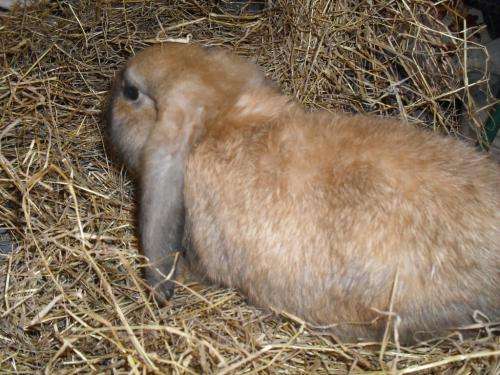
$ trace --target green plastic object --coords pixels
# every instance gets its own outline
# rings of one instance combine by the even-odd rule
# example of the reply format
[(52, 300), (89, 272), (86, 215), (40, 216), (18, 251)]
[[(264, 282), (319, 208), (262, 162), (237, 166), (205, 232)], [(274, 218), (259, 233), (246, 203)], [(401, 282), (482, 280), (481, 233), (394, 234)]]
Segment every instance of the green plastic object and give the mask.
[(500, 127), (500, 103), (497, 103), (493, 108), (491, 113), (486, 122), (484, 126), (484, 135), (479, 143), (479, 147), (483, 150), (489, 150), (490, 146), (495, 139), (499, 131)]

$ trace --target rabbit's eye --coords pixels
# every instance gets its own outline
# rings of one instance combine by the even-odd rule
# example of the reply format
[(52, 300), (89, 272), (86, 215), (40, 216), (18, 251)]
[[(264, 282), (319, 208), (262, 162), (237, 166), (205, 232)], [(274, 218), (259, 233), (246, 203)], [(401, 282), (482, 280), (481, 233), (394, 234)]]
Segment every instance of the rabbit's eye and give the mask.
[(124, 97), (132, 101), (134, 101), (138, 99), (139, 95), (139, 90), (134, 86), (129, 84), (125, 84), (123, 88), (123, 93)]

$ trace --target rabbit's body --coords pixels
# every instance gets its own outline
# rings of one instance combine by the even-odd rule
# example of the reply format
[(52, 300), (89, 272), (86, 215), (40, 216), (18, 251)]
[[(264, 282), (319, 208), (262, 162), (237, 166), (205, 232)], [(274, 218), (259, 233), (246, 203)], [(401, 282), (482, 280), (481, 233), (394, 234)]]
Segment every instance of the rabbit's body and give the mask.
[(319, 325), (351, 322), (364, 323), (380, 318), (373, 326), (341, 324), (333, 330), (342, 336), (378, 338), (386, 320), (372, 308), (388, 311), (393, 284), (395, 288), (393, 309), (401, 318), (400, 331), (435, 330), (471, 322), (471, 312), (477, 308), (487, 314), (498, 315), (500, 194), (496, 168), (473, 150), (455, 141), (417, 130), (390, 120), (360, 116), (329, 116), (318, 114), (304, 114), (299, 109), (288, 109), (267, 119), (265, 115), (252, 122), (236, 113), (210, 130), (188, 158), (185, 191), (187, 230), (190, 246), (188, 257), (196, 257), (197, 268), (213, 281), (239, 289), (257, 304), (287, 311)]
[[(170, 110), (167, 117), (183, 119), (163, 121), (161, 114), (152, 119), (143, 142), (137, 141), (136, 163), (141, 185), (141, 242), (146, 255), (158, 263), (165, 275), (172, 263), (160, 261), (168, 252), (183, 245), (187, 262), (192, 270), (214, 282), (239, 289), (255, 304), (289, 312), (317, 325), (329, 325), (336, 334), (345, 339), (379, 339), (386, 325), (385, 313), (390, 310), (401, 318), (398, 331), (404, 341), (409, 341), (417, 330), (438, 332), (471, 322), (475, 309), (497, 320), (500, 312), (500, 172), (498, 166), (459, 141), (417, 129), (393, 120), (374, 117), (319, 113), (309, 114), (267, 85), (252, 66), (223, 53), (207, 52), (197, 47), (170, 45), (148, 49), (129, 63), (129, 73), (148, 75), (139, 69), (149, 54), (161, 56), (173, 78), (179, 66), (187, 78), (176, 85), (164, 78), (175, 90), (163, 87)], [(135, 124), (122, 110), (111, 114), (114, 143), (131, 145), (114, 127)], [(185, 56), (193, 58), (193, 53), (206, 64), (187, 68)], [(132, 157), (128, 148), (118, 146), (125, 159)], [(124, 105), (116, 92), (112, 108)], [(224, 62), (212, 68), (209, 60), (214, 58)], [(247, 73), (243, 80), (235, 73), (238, 69)], [(153, 284), (159, 281), (159, 276), (147, 277)]]

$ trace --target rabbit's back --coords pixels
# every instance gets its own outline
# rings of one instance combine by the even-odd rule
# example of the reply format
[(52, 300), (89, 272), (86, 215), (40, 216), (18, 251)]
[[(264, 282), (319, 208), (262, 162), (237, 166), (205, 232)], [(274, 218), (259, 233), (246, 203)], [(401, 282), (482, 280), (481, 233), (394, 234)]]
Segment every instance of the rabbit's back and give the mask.
[(377, 338), (385, 325), (378, 310), (387, 311), (394, 286), (393, 310), (401, 317), (400, 332), (438, 329), (469, 322), (471, 312), (476, 309), (488, 314), (498, 314), (500, 303), (498, 295), (500, 230), (499, 226), (500, 198), (498, 167), (461, 143), (385, 119), (356, 116), (309, 114), (291, 111), (288, 117), (255, 119), (254, 125), (239, 126), (237, 116), (209, 129), (205, 137), (191, 154), (187, 165), (185, 193), (187, 231), (191, 248), (187, 253), (210, 280), (242, 290), (255, 303), (287, 311), (319, 325), (342, 323), (366, 323), (379, 318), (372, 326), (358, 325), (340, 326), (333, 330), (345, 337)]

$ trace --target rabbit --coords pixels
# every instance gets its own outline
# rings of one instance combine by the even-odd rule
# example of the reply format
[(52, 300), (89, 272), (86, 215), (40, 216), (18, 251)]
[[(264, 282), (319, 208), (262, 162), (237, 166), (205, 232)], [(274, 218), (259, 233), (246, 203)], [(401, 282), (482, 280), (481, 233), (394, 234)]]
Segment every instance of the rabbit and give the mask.
[(305, 111), (300, 104), (281, 93), (254, 64), (221, 49), (178, 43), (165, 43), (146, 48), (130, 59), (115, 81), (108, 105), (108, 139), (133, 175), (137, 176), (139, 187), (139, 218), (140, 246), (153, 265), (145, 270), (147, 282), (165, 299), (172, 297), (176, 274), (174, 252), (191, 273), (214, 284), (237, 289), (254, 305), (292, 314), (314, 327), (323, 327), (344, 342), (382, 339), (389, 314), (397, 317), (394, 322), (401, 343), (436, 336), (473, 322), (473, 314), (478, 310), (494, 322), (500, 318), (500, 166), (459, 140), (414, 127), (395, 119), (356, 114)]

